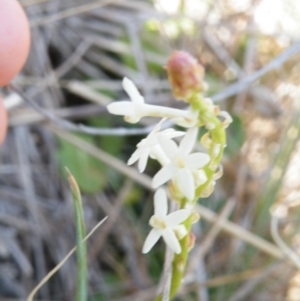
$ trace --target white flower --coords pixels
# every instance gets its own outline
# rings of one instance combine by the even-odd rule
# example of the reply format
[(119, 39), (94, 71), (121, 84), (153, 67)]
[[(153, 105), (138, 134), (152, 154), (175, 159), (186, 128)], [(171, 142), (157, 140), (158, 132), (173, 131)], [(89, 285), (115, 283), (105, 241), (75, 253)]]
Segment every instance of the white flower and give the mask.
[(151, 185), (156, 188), (165, 183), (170, 179), (174, 180), (175, 184), (177, 185), (178, 189), (188, 200), (192, 201), (194, 197), (196, 187), (193, 175), (193, 171), (200, 169), (209, 162), (210, 158), (209, 154), (199, 153), (201, 152), (190, 154), (193, 148), (197, 138), (198, 128), (194, 127), (194, 128), (189, 129), (185, 137), (181, 141), (179, 146), (173, 141), (165, 137), (158, 137), (161, 146), (165, 153), (170, 158), (170, 163), (164, 166), (154, 177)]
[(107, 107), (108, 111), (112, 114), (124, 116), (125, 121), (132, 123), (137, 123), (142, 117), (147, 116), (167, 118), (176, 120), (175, 122), (183, 126), (189, 127), (195, 125), (198, 121), (198, 116), (196, 112), (192, 111), (187, 111), (171, 108), (160, 106), (145, 104), (144, 99), (141, 95), (132, 81), (125, 77), (122, 84), (124, 89), (130, 97), (131, 101), (122, 101), (110, 103)]
[(150, 219), (149, 223), (153, 228), (148, 235), (145, 241), (142, 252), (144, 253), (148, 253), (158, 240), (162, 236), (165, 242), (170, 249), (177, 254), (181, 253), (181, 248), (180, 244), (176, 235), (178, 232), (180, 239), (187, 234), (187, 231), (183, 229), (184, 225), (179, 225), (188, 218), (191, 213), (190, 209), (182, 209), (171, 213), (167, 215), (168, 207), (167, 200), (167, 196), (165, 190), (161, 188), (155, 193), (154, 198), (154, 215)]
[(131, 165), (139, 159), (138, 166), (139, 172), (142, 173), (145, 169), (149, 155), (154, 158), (158, 160), (162, 165), (169, 163), (169, 160), (164, 153), (159, 145), (158, 136), (164, 136), (169, 138), (173, 138), (181, 136), (186, 133), (181, 131), (176, 131), (173, 129), (167, 129), (161, 132), (159, 132), (161, 125), (166, 119), (162, 119), (155, 127), (151, 133), (147, 137), (137, 144), (137, 148), (136, 150), (129, 159), (127, 165)]

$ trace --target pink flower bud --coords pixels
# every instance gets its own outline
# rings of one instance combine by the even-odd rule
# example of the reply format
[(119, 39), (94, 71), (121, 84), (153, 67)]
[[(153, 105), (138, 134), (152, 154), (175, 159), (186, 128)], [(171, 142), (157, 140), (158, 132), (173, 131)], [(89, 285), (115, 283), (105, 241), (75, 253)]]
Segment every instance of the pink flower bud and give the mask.
[(188, 250), (189, 252), (194, 248), (196, 240), (196, 236), (192, 233), (189, 233), (189, 238), (187, 248), (188, 246)]
[(174, 51), (168, 61), (166, 68), (168, 73), (168, 77), (172, 87), (174, 97), (177, 99), (183, 100), (188, 102), (191, 96), (196, 93), (202, 92), (204, 87), (203, 83), (204, 73), (204, 68), (199, 64), (197, 60), (188, 53), (183, 51)]

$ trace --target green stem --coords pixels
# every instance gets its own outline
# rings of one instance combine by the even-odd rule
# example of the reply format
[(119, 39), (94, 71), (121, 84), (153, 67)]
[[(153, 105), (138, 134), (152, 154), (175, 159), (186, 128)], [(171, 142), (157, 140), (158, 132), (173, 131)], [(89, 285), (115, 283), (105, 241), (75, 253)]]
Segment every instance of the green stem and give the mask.
[[(170, 300), (175, 296), (181, 284), (185, 269), (188, 257), (189, 249), (190, 237), (188, 233), (180, 242), (182, 250), (183, 251), (179, 254), (175, 254), (172, 265), (172, 276), (170, 292)], [(188, 232), (189, 233), (190, 233), (192, 225), (192, 217), (190, 216), (184, 223), (185, 226)]]
[(74, 207), (75, 214), (76, 228), (76, 236), (77, 248), (76, 252), (77, 258), (77, 268), (76, 291), (76, 301), (87, 301), (87, 271), (86, 248), (86, 243), (83, 241), (85, 237), (85, 227), (83, 213), (81, 194), (77, 183), (75, 179), (67, 169), (69, 176), (69, 180), (71, 188)]

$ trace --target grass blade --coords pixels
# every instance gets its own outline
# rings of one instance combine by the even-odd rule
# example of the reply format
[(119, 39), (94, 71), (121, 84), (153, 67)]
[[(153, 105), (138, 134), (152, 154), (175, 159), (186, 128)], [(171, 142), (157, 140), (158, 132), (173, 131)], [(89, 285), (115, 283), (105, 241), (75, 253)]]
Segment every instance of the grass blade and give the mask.
[(85, 234), (85, 227), (83, 213), (82, 203), (80, 190), (78, 185), (75, 179), (68, 169), (66, 169), (68, 174), (69, 181), (71, 189), (74, 206), (76, 226), (76, 242), (77, 248), (76, 252), (77, 258), (77, 270), (76, 293), (76, 301), (87, 301), (87, 269), (86, 248), (86, 244), (84, 240)]

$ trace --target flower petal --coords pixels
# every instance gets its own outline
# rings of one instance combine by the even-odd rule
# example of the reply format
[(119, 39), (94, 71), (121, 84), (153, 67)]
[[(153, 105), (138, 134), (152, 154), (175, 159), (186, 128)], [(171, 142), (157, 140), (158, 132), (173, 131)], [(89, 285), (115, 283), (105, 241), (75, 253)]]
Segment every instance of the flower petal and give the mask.
[(158, 216), (163, 217), (167, 215), (168, 207), (168, 203), (166, 191), (162, 188), (161, 188), (157, 190), (154, 196), (154, 214)]
[(191, 201), (194, 199), (195, 193), (195, 183), (193, 175), (191, 171), (187, 168), (182, 168), (176, 175), (175, 182), (180, 192), (190, 201)]
[(187, 131), (187, 133), (181, 141), (180, 144), (179, 149), (179, 153), (182, 155), (188, 155), (192, 150), (194, 148), (197, 137), (198, 131), (198, 127), (193, 127)]
[(156, 188), (162, 185), (172, 178), (176, 173), (176, 171), (179, 169), (175, 165), (171, 163), (163, 167), (153, 178), (152, 183), (152, 187), (155, 188)]
[(136, 105), (133, 103), (129, 101), (117, 101), (119, 102), (114, 102), (108, 105), (107, 108), (107, 109), (111, 114), (125, 116), (131, 116), (136, 114)]
[(137, 148), (133, 154), (132, 154), (127, 163), (127, 165), (131, 165), (135, 163), (141, 156), (142, 152), (140, 148)]
[(131, 116), (127, 115), (125, 117), (124, 115), (124, 120), (129, 123), (135, 124), (135, 123), (139, 122), (142, 116), (136, 115)]
[(188, 155), (185, 159), (186, 167), (192, 170), (195, 170), (201, 168), (206, 165), (209, 161), (210, 160), (210, 156), (208, 154), (202, 153), (195, 153)]
[(160, 130), (161, 129), (161, 125), (168, 119), (166, 118), (162, 118), (156, 125), (153, 130), (149, 135), (149, 136), (153, 134), (157, 134)]
[(166, 215), (165, 220), (167, 227), (168, 227), (172, 228), (180, 224), (184, 221), (190, 216), (191, 212), (191, 210), (187, 209), (182, 209), (171, 213), (167, 216)]
[(173, 129), (167, 129), (159, 133), (162, 134), (169, 138), (170, 139), (177, 137), (178, 137), (182, 136), (186, 134), (186, 132), (182, 131), (177, 131)]
[(142, 97), (134, 83), (129, 79), (126, 77), (124, 77), (122, 84), (124, 89), (129, 96), (133, 103), (137, 103), (142, 104), (144, 103), (144, 98)]
[(186, 113), (188, 114), (184, 117), (174, 118), (171, 120), (178, 125), (186, 128), (190, 128), (196, 126), (198, 123), (198, 117), (199, 113), (198, 111), (190, 110)]
[(155, 145), (156, 146), (151, 147), (150, 156), (151, 158), (155, 159), (163, 166), (170, 164), (170, 159), (167, 157), (159, 144)]
[(162, 134), (158, 134), (158, 141), (163, 150), (170, 160), (175, 157), (178, 152), (178, 147), (176, 143), (172, 140), (168, 138)]
[(142, 253), (144, 253), (144, 254), (149, 252), (159, 239), (161, 236), (162, 235), (161, 230), (156, 229), (152, 229), (148, 235), (145, 241), (143, 246)]
[(174, 232), (174, 231), (169, 228), (167, 228), (162, 231), (162, 235), (165, 242), (170, 249), (177, 254), (181, 253), (181, 247), (179, 242)]
[(150, 149), (148, 148), (144, 148), (141, 154), (138, 164), (138, 169), (141, 174), (145, 169), (147, 164), (147, 163), (150, 151)]

